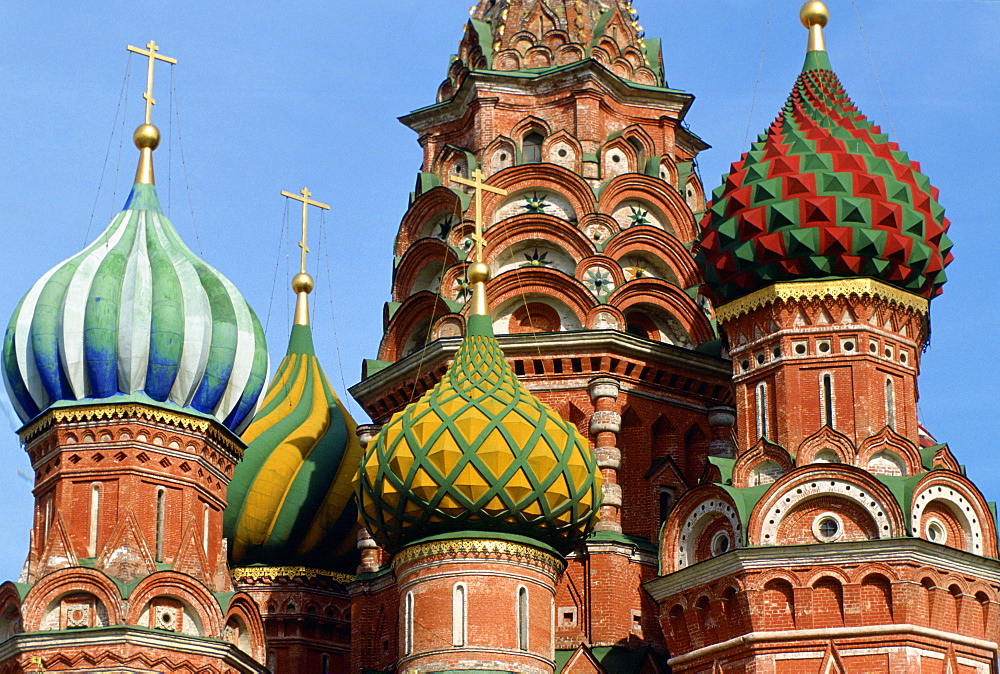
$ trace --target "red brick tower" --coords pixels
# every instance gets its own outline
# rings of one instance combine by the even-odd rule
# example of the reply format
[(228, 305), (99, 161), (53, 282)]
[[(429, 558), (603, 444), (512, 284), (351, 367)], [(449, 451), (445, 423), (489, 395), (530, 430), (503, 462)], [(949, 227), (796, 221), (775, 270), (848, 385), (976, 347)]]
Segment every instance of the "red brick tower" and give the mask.
[[(473, 288), (467, 334), (451, 365), (434, 388), (394, 417), (368, 446), (359, 474), (357, 494), (367, 529), (392, 558), (390, 570), (360, 575), (354, 586), (353, 615), (375, 615), (389, 607), (390, 622), (399, 625), (387, 650), (362, 637), (354, 643), (354, 669), (387, 667), (406, 672), (476, 671), (554, 672), (556, 665), (554, 615), (557, 584), (565, 567), (564, 555), (579, 545), (598, 519), (601, 481), (596, 458), (576, 428), (527, 391), (514, 375), (493, 335), (486, 297), (490, 268), (482, 262), (481, 243), (467, 275)], [(359, 637), (375, 626), (357, 622)]]
[[(657, 574), (654, 542), (674, 499), (701, 477), (710, 452), (731, 456), (731, 410), (709, 411), (731, 405), (730, 366), (720, 355), (709, 304), (698, 292), (702, 279), (689, 248), (697, 238), (696, 213), (705, 208), (692, 160), (706, 145), (681, 125), (693, 97), (666, 85), (658, 40), (644, 37), (628, 2), (564, 1), (541, 3), (483, 0), (476, 7), (437, 103), (405, 116), (402, 121), (417, 132), (424, 151), (422, 171), (396, 240), (396, 265), (379, 360), (365, 362), (365, 379), (350, 390), (376, 424), (382, 424), (435, 385), (456, 353), (467, 316), (470, 291), (466, 276), (475, 211), (465, 179), (480, 169), (489, 185), (507, 193), (483, 195), (484, 257), (493, 275), (488, 288), (494, 331), (513, 370), (526, 387), (589, 437), (604, 478), (604, 500), (596, 535), (570, 557), (557, 594), (556, 641), (560, 659), (582, 645), (619, 649), (663, 644), (654, 606), (639, 584)], [(385, 559), (372, 551), (373, 567)]]
[[(149, 121), (153, 97), (147, 90), (147, 117), (133, 137), (141, 154), (135, 183), (125, 208), (91, 246), (44, 275), (25, 296), (11, 320), (3, 344), (3, 376), (12, 401), (24, 424), (19, 433), (35, 472), (35, 516), (29, 553), (20, 581), (0, 586), (0, 634), (5, 641), (0, 671), (147, 671), (264, 672), (264, 632), (259, 612), (248, 594), (233, 592), (222, 534), (226, 488), (245, 447), (236, 434), (245, 425), (263, 386), (267, 359), (260, 322), (231, 283), (189, 251), (160, 209), (154, 186), (152, 156), (161, 136)], [(150, 42), (147, 53), (151, 69), (157, 46)]]
[(733, 360), (738, 436), (735, 459), (715, 459), (702, 482), (679, 500), (661, 535), (660, 559), (663, 576), (644, 585), (660, 606), (673, 671), (996, 672), (1000, 619), (1000, 567), (994, 511), (964, 474), (946, 446), (921, 442), (917, 418), (917, 375), (928, 332), (929, 300), (940, 292), (951, 245), (936, 191), (917, 167), (852, 105), (830, 66), (822, 35), (828, 12), (821, 2), (805, 4), (801, 18), (811, 33), (804, 69), (781, 115), (724, 180), (704, 218), (700, 259)]

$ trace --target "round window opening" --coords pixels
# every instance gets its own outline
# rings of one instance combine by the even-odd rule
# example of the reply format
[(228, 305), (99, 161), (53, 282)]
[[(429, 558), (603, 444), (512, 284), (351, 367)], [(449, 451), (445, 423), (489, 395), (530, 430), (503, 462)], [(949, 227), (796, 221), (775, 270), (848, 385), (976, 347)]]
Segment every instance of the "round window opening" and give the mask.
[(566, 157), (568, 154), (567, 150), (564, 148), (560, 148), (557, 153), (559, 157)]
[(617, 163), (621, 161), (621, 156), (616, 154), (611, 157), (612, 161), (612, 162)]
[(832, 513), (825, 513), (815, 519), (812, 527), (814, 535), (818, 541), (826, 543), (835, 541), (842, 537), (843, 533), (843, 526), (842, 522), (838, 516)]
[(806, 352), (806, 345), (804, 344), (796, 344), (795, 347), (795, 352), (798, 354), (805, 354)]
[(830, 344), (826, 342), (821, 342), (818, 347), (820, 352), (826, 353), (830, 351)]
[(713, 555), (720, 555), (730, 551), (732, 544), (728, 533), (724, 531), (720, 531), (712, 538), (711, 550)]
[(500, 161), (502, 162), (507, 160), (507, 154), (505, 153), (501, 153), (499, 156)]
[(928, 522), (926, 531), (928, 540), (935, 543), (942, 544), (946, 543), (947, 536), (946, 531), (942, 523), (935, 519)]

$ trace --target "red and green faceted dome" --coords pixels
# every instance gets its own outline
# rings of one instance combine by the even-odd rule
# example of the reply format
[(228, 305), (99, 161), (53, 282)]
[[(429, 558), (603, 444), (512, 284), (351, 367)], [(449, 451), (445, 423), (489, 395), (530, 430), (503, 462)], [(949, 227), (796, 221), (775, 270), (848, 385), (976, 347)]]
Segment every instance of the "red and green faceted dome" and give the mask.
[(871, 277), (929, 299), (939, 294), (946, 279), (944, 268), (952, 259), (947, 220), (937, 198), (938, 192), (913, 162), (853, 105), (830, 65), (827, 52), (811, 51), (781, 114), (724, 179), (704, 216), (698, 260), (704, 271), (708, 289), (718, 302), (729, 302), (773, 283), (810, 279)]

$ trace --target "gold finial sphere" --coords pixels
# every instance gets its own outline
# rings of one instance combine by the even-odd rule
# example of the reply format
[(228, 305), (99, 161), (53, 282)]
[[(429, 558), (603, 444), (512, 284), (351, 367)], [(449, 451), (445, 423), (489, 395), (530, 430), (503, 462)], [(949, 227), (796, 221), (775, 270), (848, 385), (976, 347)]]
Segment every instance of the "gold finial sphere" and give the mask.
[(133, 138), (136, 146), (139, 150), (147, 148), (154, 150), (158, 147), (160, 140), (160, 133), (157, 127), (151, 124), (142, 124), (135, 130)]
[(303, 272), (294, 276), (292, 282), (292, 288), (295, 293), (310, 293), (314, 288), (314, 280), (312, 276), (307, 273)]
[(482, 262), (475, 262), (468, 267), (467, 274), (468, 283), (476, 283), (489, 281), (491, 274), (489, 266)]
[(819, 0), (810, 0), (804, 3), (800, 11), (800, 19), (803, 25), (807, 28), (817, 25), (824, 27), (827, 25), (829, 17), (829, 11), (825, 3)]

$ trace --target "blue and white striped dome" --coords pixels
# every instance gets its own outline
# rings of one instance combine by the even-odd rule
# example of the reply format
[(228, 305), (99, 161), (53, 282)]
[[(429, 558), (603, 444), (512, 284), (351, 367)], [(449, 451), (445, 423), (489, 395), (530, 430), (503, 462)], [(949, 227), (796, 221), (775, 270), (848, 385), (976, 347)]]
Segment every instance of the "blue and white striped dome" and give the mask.
[(2, 368), (8, 395), (22, 421), (27, 422), (51, 405), (64, 401), (92, 402), (122, 395), (213, 416), (238, 433), (250, 418), (266, 380), (268, 361), (264, 335), (260, 321), (232, 283), (190, 251), (161, 210), (153, 184), (135, 184), (126, 205), (94, 243), (45, 274), (22, 299), (10, 321), (3, 341)]

